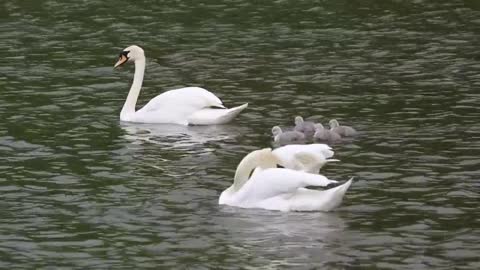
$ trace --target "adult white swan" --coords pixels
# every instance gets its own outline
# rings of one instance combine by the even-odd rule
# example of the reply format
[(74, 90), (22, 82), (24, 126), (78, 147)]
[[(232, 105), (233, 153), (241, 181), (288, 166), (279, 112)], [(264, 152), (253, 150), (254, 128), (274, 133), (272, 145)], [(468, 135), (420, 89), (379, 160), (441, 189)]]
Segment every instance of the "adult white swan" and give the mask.
[(136, 104), (142, 85), (144, 74), (146, 61), (143, 49), (135, 45), (132, 45), (123, 50), (119, 55), (119, 59), (114, 66), (115, 68), (127, 62), (134, 62), (135, 66), (135, 70), (133, 82), (126, 100), (120, 114), (120, 121), (144, 123), (169, 123), (187, 125), (202, 125), (223, 124), (230, 121), (249, 105), (247, 103), (240, 106), (228, 109), (224, 107), (221, 100), (212, 93), (204, 89), (197, 87), (189, 87), (172, 90), (162, 93), (151, 100), (142, 108), (137, 111), (135, 109)]
[[(233, 206), (245, 208), (260, 208), (269, 210), (292, 211), (328, 211), (332, 210), (340, 205), (347, 190), (351, 184), (352, 179), (341, 185), (327, 190), (313, 190), (304, 187), (309, 186), (326, 186), (337, 181), (329, 179), (322, 175), (308, 173), (282, 168), (275, 168), (277, 161), (270, 148), (254, 151), (247, 155), (239, 164), (236, 171), (233, 185), (221, 193), (218, 203)], [(251, 177), (248, 175), (255, 170)]]

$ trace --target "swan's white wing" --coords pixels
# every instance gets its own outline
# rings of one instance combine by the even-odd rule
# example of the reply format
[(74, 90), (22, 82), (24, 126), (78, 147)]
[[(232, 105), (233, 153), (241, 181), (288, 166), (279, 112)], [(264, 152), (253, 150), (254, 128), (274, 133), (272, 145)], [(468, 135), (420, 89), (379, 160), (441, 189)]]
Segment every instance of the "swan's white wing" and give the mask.
[(198, 87), (187, 87), (183, 88), (167, 91), (157, 96), (148, 102), (140, 111), (144, 111), (149, 112), (164, 108), (165, 107), (175, 107), (173, 106), (187, 107), (191, 108), (192, 112), (205, 108), (212, 107), (217, 107), (224, 108), (221, 100), (212, 93), (205, 89)]
[(282, 195), (289, 194), (293, 194), (300, 188), (307, 186), (326, 186), (331, 183), (335, 183), (338, 181), (330, 180), (323, 175), (313, 174), (281, 168), (272, 168), (255, 172), (251, 177), (237, 193), (236, 198), (237, 203), (248, 205), (253, 203), (254, 204), (260, 201)]
[(292, 194), (284, 194), (261, 201), (256, 205), (257, 207), (269, 210), (292, 211), (330, 211), (338, 207), (342, 203), (344, 195), (352, 183), (352, 178), (349, 181), (339, 186), (326, 190), (313, 190), (305, 188), (301, 188)]
[(224, 124), (229, 122), (239, 114), (243, 110), (248, 107), (248, 103), (229, 109), (218, 109), (206, 108), (195, 112), (188, 117), (189, 124), (196, 125), (201, 125)]
[(272, 153), (280, 162), (283, 167), (288, 168), (294, 170), (300, 170), (306, 172), (314, 173), (318, 173), (319, 169), (326, 163), (328, 158), (332, 157), (334, 153), (331, 147), (325, 144), (311, 144), (307, 145), (289, 145), (285, 146), (275, 149)]

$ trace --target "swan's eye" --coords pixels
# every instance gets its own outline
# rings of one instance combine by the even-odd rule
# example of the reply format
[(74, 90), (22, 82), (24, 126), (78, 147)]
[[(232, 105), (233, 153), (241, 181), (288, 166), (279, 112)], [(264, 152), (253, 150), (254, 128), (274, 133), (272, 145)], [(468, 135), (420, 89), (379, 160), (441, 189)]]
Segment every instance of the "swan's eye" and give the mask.
[(114, 66), (114, 68), (115, 68), (125, 63), (129, 60), (128, 53), (129, 55), (129, 51), (123, 51), (119, 54), (119, 58), (117, 62)]
[(122, 56), (126, 56), (124, 57), (129, 58), (128, 55), (130, 51), (122, 51), (119, 55), (120, 59)]

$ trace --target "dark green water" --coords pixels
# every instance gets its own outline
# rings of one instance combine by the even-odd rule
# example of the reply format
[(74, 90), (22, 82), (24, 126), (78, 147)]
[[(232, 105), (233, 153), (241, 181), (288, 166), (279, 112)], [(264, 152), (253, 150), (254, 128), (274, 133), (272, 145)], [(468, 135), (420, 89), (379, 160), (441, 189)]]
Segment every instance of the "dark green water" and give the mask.
[[(1, 0), (0, 7), (0, 269), (139, 269), (143, 268), (168, 269), (355, 269), (480, 269), (480, 183), (480, 109), (480, 52), (480, 5), (479, 1), (225, 1), (69, 1)], [(323, 172), (334, 180), (357, 176), (340, 209), (330, 213), (286, 213), (218, 207), (218, 194), (231, 184), (236, 165), (248, 151), (270, 145), (270, 127), (277, 124), (288, 127), (297, 113), (324, 122), (334, 117), (359, 129), (363, 134), (355, 140), (335, 146), (336, 155), (343, 162), (330, 165)], [(247, 102), (251, 105), (233, 124), (215, 127), (187, 127), (121, 124), (118, 119), (133, 73), (133, 66), (114, 71), (112, 67), (120, 50), (134, 43), (145, 48), (147, 59), (146, 79), (139, 103), (143, 104), (163, 90), (192, 85), (205, 87), (218, 95), (229, 107)]]

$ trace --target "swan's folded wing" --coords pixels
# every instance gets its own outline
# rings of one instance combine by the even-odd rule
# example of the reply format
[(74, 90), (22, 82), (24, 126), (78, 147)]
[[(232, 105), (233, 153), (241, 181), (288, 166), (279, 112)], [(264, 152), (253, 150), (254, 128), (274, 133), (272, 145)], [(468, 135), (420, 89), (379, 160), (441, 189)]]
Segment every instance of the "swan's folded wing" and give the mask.
[(288, 169), (276, 168), (267, 169), (254, 174), (252, 176), (245, 184), (239, 192), (238, 195), (239, 200), (249, 202), (255, 202), (269, 198), (285, 194), (293, 194), (300, 188), (308, 186), (326, 186), (332, 183), (336, 183), (337, 181), (329, 179), (322, 175), (307, 173)]
[(187, 109), (191, 114), (196, 111), (200, 110), (204, 108), (213, 107), (217, 107), (224, 108), (221, 100), (212, 93), (205, 89), (197, 87), (188, 87), (167, 91), (157, 96), (151, 100), (142, 108), (138, 111), (154, 111), (165, 108), (170, 108), (181, 107)]

